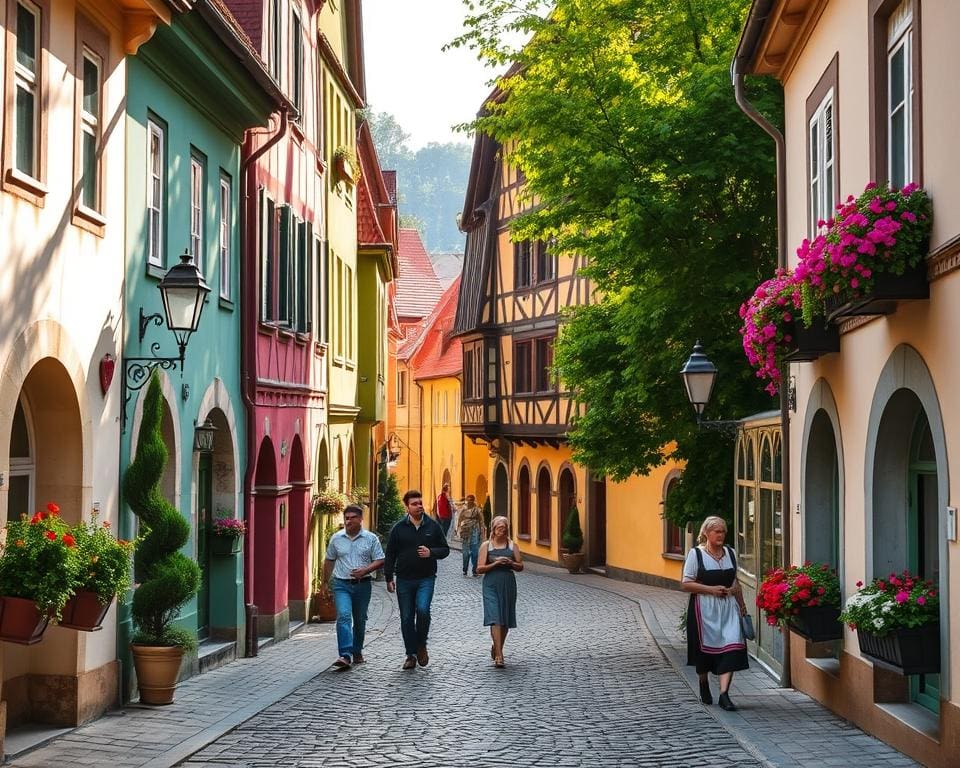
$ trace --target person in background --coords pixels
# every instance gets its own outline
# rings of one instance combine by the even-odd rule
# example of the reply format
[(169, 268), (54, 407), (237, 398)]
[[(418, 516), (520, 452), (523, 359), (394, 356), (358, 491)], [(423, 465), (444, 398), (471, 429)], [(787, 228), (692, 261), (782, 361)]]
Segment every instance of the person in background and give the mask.
[(491, 655), (497, 668), (504, 668), (503, 649), (508, 630), (516, 627), (516, 609), (517, 587), (514, 572), (523, 570), (522, 558), (519, 550), (509, 536), (507, 517), (497, 516), (491, 521), (491, 538), (480, 547), (478, 571), (483, 574), (483, 593), (484, 625), (490, 627), (492, 643)]
[(437, 561), (449, 556), (449, 546), (440, 525), (424, 513), (422, 494), (417, 490), (409, 490), (402, 497), (408, 513), (392, 527), (388, 538), (384, 568), (387, 591), (397, 594), (402, 636), (406, 653), (402, 669), (408, 670), (427, 665), (429, 661), (427, 642), (431, 618), (430, 611), (437, 573)]
[(435, 503), (435, 512), (445, 537), (449, 534), (452, 521), (454, 508), (452, 500), (450, 496), (450, 488), (449, 483), (444, 483), (438, 496)]
[(463, 562), (463, 576), (467, 575), (469, 565), (472, 559), (472, 575), (475, 577), (479, 575), (477, 570), (480, 539), (487, 537), (481, 508), (477, 506), (475, 496), (471, 494), (466, 497), (466, 506), (459, 512), (457, 527), (457, 534), (461, 541)]
[(364, 642), (368, 606), (371, 598), (372, 574), (384, 564), (385, 555), (378, 536), (362, 528), (363, 508), (358, 505), (348, 505), (343, 512), (344, 528), (333, 535), (328, 545), (323, 566), (323, 584), (330, 584), (332, 575), (332, 590), (337, 613), (336, 631), (340, 657), (333, 663), (338, 669), (345, 670), (364, 661), (362, 653)]
[(718, 703), (722, 709), (733, 712), (737, 709), (730, 699), (728, 691), (734, 672), (748, 668), (746, 644), (743, 637), (740, 618), (746, 610), (737, 576), (736, 556), (732, 548), (724, 545), (727, 528), (725, 521), (721, 517), (711, 516), (705, 519), (700, 529), (698, 540), (699, 544), (688, 552), (683, 569), (682, 589), (690, 594), (687, 617), (688, 666), (695, 666), (699, 677), (701, 701), (709, 705), (713, 702), (708, 676), (711, 672), (719, 677), (720, 693)]

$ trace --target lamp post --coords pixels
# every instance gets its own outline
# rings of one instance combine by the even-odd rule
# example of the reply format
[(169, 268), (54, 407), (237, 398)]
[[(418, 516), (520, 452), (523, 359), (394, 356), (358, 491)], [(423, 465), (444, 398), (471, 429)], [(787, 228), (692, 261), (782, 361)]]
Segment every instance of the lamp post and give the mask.
[(688, 399), (696, 410), (698, 429), (724, 432), (728, 434), (735, 434), (739, 426), (740, 422), (736, 420), (704, 420), (702, 414), (711, 397), (718, 373), (716, 366), (707, 357), (699, 340), (695, 343), (692, 353), (682, 368), (681, 373)]
[(164, 322), (174, 334), (180, 355), (176, 357), (159, 357), (160, 342), (150, 343), (150, 357), (125, 357), (121, 396), (123, 401), (121, 414), (122, 431), (125, 431), (127, 405), (133, 391), (140, 390), (149, 380), (154, 369), (173, 370), (179, 362), (182, 372), (186, 349), (190, 336), (198, 327), (206, 296), (211, 291), (188, 251), (180, 256), (180, 263), (172, 267), (165, 275), (159, 285), (164, 313), (145, 315), (142, 306), (139, 310), (139, 328), (138, 339), (142, 343), (147, 329), (151, 322), (158, 326)]
[(212, 453), (214, 449), (214, 440), (216, 429), (211, 419), (207, 417), (203, 424), (199, 424), (195, 425), (194, 440), (194, 450), (200, 453)]

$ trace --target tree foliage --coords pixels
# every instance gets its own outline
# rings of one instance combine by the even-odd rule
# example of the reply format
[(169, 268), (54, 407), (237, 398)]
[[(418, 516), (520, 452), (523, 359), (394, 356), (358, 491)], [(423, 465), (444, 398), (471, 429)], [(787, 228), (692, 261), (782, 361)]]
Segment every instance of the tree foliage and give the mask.
[[(714, 434), (698, 434), (678, 373), (698, 336), (721, 373), (707, 416), (744, 416), (772, 405), (753, 379), (740, 348), (738, 307), (755, 285), (772, 271), (776, 260), (774, 147), (771, 140), (740, 111), (735, 102), (728, 72), (748, 4), (743, 0), (558, 0), (549, 6), (538, 1), (465, 0), (470, 11), (463, 36), (451, 44), (472, 46), (493, 66), (514, 65), (499, 84), (504, 94), (474, 126), (496, 138), (527, 177), (527, 194), (539, 204), (512, 224), (513, 238), (553, 239), (560, 255), (581, 254), (595, 289), (595, 303), (575, 308), (567, 315), (556, 345), (555, 368), (565, 385), (586, 408), (569, 433), (576, 460), (617, 481), (649, 471), (669, 457), (687, 461), (686, 473), (668, 502), (667, 515), (678, 524), (729, 508), (732, 496), (730, 441)], [(769, 84), (751, 84), (751, 100), (770, 116), (781, 113), (779, 95)], [(520, 34), (529, 40), (520, 51), (500, 42)]]

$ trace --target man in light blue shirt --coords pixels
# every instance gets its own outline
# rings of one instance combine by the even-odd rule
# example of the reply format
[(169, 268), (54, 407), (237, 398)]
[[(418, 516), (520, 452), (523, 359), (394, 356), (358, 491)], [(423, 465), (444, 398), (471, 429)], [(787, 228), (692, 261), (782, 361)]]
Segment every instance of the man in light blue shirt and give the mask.
[(336, 668), (344, 670), (364, 661), (362, 653), (368, 607), (371, 596), (373, 573), (384, 565), (385, 555), (378, 537), (362, 527), (363, 508), (357, 505), (348, 505), (343, 512), (344, 528), (333, 535), (329, 542), (323, 567), (324, 584), (330, 585), (332, 575), (332, 588), (337, 614), (336, 630), (340, 657), (333, 663)]

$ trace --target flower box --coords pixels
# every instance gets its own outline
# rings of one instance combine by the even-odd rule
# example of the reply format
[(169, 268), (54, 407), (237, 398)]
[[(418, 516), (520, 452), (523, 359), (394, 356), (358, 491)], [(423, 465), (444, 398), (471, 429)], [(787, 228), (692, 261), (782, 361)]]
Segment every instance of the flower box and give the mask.
[(895, 629), (885, 636), (880, 637), (862, 629), (856, 630), (861, 652), (872, 660), (903, 675), (935, 674), (940, 672), (940, 629), (939, 622), (933, 622), (914, 628), (903, 628)]
[(794, 320), (786, 325), (784, 333), (792, 338), (783, 359), (793, 362), (809, 362), (815, 360), (824, 355), (840, 351), (839, 329), (835, 325), (829, 324), (823, 315), (814, 317), (809, 328), (803, 322)]
[(210, 540), (211, 550), (212, 554), (217, 555), (225, 556), (237, 554), (241, 551), (241, 537), (227, 536), (213, 536)]
[(102, 602), (95, 592), (81, 590), (68, 600), (63, 610), (62, 619), (58, 622), (60, 626), (81, 631), (99, 631), (102, 627), (102, 623), (113, 601)]
[(23, 598), (5, 596), (0, 598), (0, 640), (26, 645), (32, 645), (40, 641), (49, 621), (50, 613), (41, 613), (34, 601)]
[(871, 290), (856, 298), (845, 299), (842, 295), (828, 295), (825, 300), (827, 317), (831, 322), (849, 317), (869, 315), (887, 315), (895, 312), (898, 301), (915, 300), (924, 300), (929, 298), (929, 284), (927, 278), (927, 267), (924, 259), (914, 267), (907, 268), (902, 275), (885, 272), (877, 272), (874, 277), (874, 284)]
[(826, 642), (842, 639), (843, 633), (842, 625), (839, 620), (840, 611), (839, 607), (827, 606), (801, 607), (797, 615), (791, 617), (788, 622), (792, 632), (803, 637), (811, 642)]

